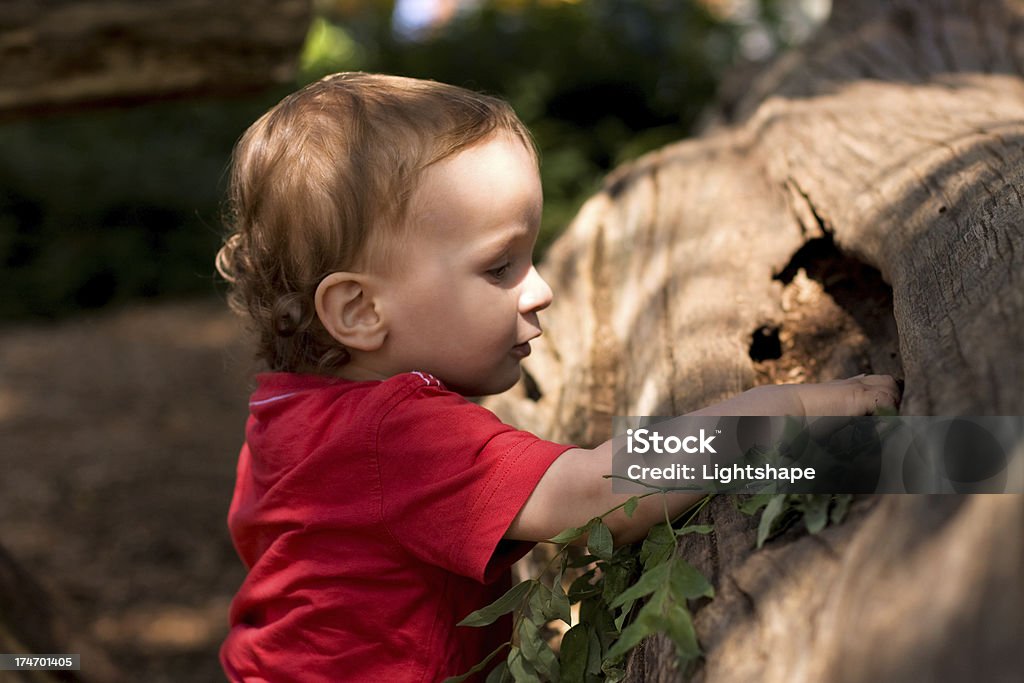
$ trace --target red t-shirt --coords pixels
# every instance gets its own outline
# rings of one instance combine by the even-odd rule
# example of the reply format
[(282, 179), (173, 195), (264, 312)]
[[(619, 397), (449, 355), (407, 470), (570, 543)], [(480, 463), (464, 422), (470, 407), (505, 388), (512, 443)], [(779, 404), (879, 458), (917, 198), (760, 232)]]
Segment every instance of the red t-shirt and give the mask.
[(547, 442), (502, 423), (492, 413), (447, 390), (432, 375), (407, 373), (379, 382), (353, 382), (311, 375), (272, 373), (259, 376), (238, 465), (236, 488), (227, 521), (237, 550), (250, 571), (231, 606), (229, 634), (221, 649), (221, 663), (231, 681), (324, 681), (432, 681), (465, 672), (509, 637), (510, 622), (506, 620), (487, 628), (455, 627), (467, 614), (497, 599), (509, 586), (509, 569), (533, 544), (502, 541), (502, 536), (550, 464), (570, 446)]

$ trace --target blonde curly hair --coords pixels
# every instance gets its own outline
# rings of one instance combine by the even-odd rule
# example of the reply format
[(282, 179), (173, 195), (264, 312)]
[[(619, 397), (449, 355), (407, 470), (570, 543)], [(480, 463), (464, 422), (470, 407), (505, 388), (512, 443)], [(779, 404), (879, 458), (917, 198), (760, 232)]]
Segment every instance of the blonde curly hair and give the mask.
[(315, 312), (314, 295), (319, 282), (330, 273), (342, 270), (386, 269), (401, 241), (409, 200), (423, 169), (501, 131), (514, 135), (536, 156), (531, 136), (505, 101), (435, 81), (365, 73), (342, 73), (326, 77), (286, 97), (254, 123), (237, 142), (232, 159), (227, 211), (228, 235), (216, 258), (217, 271), (230, 283), (228, 301), (233, 310), (249, 318), (258, 339), (257, 355), (274, 371), (329, 373), (349, 360), (347, 351), (325, 331)]

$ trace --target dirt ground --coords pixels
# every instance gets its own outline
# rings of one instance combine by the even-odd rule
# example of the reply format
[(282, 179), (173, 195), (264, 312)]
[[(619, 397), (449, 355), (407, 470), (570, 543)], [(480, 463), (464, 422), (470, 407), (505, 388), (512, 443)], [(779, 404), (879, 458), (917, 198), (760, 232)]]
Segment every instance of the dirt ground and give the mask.
[[(58, 323), (0, 327), (0, 544), (54, 596), (54, 611), (72, 634), (106, 653), (125, 681), (223, 681), (215, 653), (226, 631), (228, 602), (245, 574), (224, 526), (242, 436), (252, 367), (239, 325), (219, 301), (141, 306), (98, 313)], [(90, 675), (89, 661), (83, 660), (83, 675)]]

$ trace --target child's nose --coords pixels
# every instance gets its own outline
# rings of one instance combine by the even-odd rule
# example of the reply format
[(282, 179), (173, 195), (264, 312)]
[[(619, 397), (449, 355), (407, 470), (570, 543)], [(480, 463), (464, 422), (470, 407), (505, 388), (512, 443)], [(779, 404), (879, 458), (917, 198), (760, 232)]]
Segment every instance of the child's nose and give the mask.
[(520, 310), (523, 314), (541, 310), (549, 306), (553, 296), (552, 290), (545, 280), (540, 276), (535, 267), (531, 266), (530, 270), (524, 282), (520, 296)]

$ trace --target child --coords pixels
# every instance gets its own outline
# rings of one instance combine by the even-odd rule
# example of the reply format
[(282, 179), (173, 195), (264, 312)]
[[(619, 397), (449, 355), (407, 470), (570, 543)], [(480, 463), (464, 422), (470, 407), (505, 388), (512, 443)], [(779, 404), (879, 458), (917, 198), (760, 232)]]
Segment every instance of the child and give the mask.
[[(218, 270), (232, 283), (231, 304), (250, 318), (271, 373), (261, 374), (252, 399), (229, 518), (231, 536), (250, 572), (231, 606), (229, 635), (221, 650), (222, 665), (231, 681), (432, 681), (465, 672), (509, 636), (509, 620), (488, 629), (456, 628), (465, 615), (495, 600), (508, 586), (508, 568), (535, 543), (586, 521), (624, 501), (601, 476), (611, 471), (611, 443), (590, 450), (552, 443), (501, 423), (494, 415), (463, 397), (500, 393), (515, 384), (532, 340), (542, 334), (537, 313), (550, 304), (552, 293), (531, 262), (543, 204), (536, 157), (530, 135), (504, 102), (441, 83), (352, 72), (330, 76), (284, 99), (248, 129), (234, 152), (230, 197), (234, 231), (218, 255)], [(707, 414), (866, 414), (879, 405), (894, 406), (899, 394), (891, 377), (863, 376), (824, 385), (760, 387), (703, 411)], [(618, 544), (638, 539), (665, 515), (662, 500), (644, 498), (630, 519), (620, 512), (605, 518)], [(670, 496), (669, 509), (678, 515), (698, 498), (694, 493)]]

